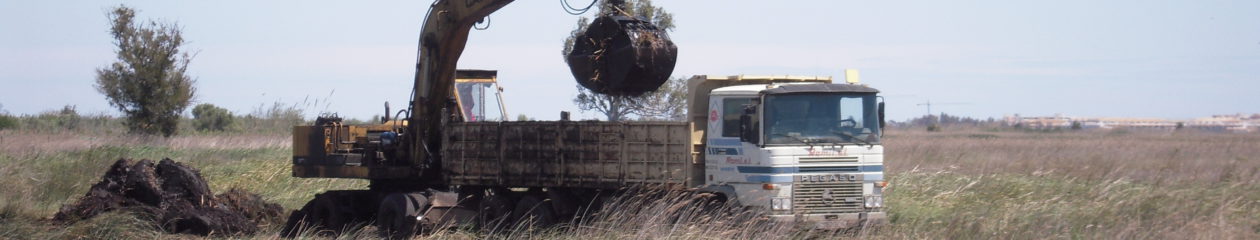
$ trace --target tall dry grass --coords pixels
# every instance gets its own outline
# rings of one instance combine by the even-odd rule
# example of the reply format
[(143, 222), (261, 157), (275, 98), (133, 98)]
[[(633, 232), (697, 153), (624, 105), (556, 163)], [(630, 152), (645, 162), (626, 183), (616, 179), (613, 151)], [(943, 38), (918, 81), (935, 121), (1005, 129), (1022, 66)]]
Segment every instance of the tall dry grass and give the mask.
[(1255, 184), (1260, 180), (1260, 134), (1227, 134), (1188, 132), (1116, 132), (1098, 131), (1056, 132), (980, 131), (972, 130), (937, 133), (918, 131), (891, 132), (885, 139), (888, 171), (895, 173), (917, 169), (921, 171), (947, 170), (951, 172), (974, 174), (1004, 173), (1034, 176), (1060, 177), (1084, 180), (1104, 181), (1124, 179), (1154, 184), (1217, 183), (1223, 182)]
[(79, 151), (102, 147), (134, 147), (139, 146), (167, 148), (177, 150), (220, 149), (218, 150), (235, 149), (286, 148), (290, 146), (292, 136), (277, 134), (252, 134), (248, 133), (229, 135), (179, 135), (168, 138), (157, 136), (133, 135), (121, 133), (113, 134), (86, 134), (63, 132), (53, 133), (26, 131), (0, 131), (0, 153), (12, 156), (24, 156), (62, 152)]
[[(1066, 238), (1175, 239), (1260, 239), (1260, 175), (1260, 134), (1072, 132), (1039, 132), (966, 130), (946, 132), (890, 131), (885, 140), (888, 187), (886, 199), (891, 222), (882, 227), (843, 232), (820, 231), (759, 221), (753, 216), (723, 211), (724, 216), (681, 205), (688, 204), (686, 195), (632, 195), (618, 199), (597, 215), (545, 229), (531, 229), (526, 225), (514, 225), (497, 231), (466, 229), (436, 232), (419, 238), (444, 239), (508, 239), (531, 238), (585, 239), (736, 239), (865, 238), (888, 239), (1062, 239)], [(8, 131), (0, 133), (0, 180), (8, 186), (0, 195), (0, 238), (188, 238), (161, 233), (123, 213), (68, 226), (49, 226), (45, 220), (59, 205), (80, 196), (116, 157), (151, 158), (171, 157), (199, 168), (215, 190), (238, 187), (253, 191), (290, 209), (299, 207), (315, 193), (326, 190), (364, 188), (363, 181), (291, 178), (288, 171), (288, 136), (284, 134), (183, 136), (159, 141), (121, 135), (72, 135)], [(371, 227), (334, 237), (340, 239), (376, 238)], [(270, 232), (249, 237), (273, 240), (276, 228)]]
[[(168, 139), (118, 134), (82, 135), (55, 133), (37, 133), (0, 130), (0, 181), (5, 185), (0, 194), (0, 239), (99, 238), (112, 239), (180, 237), (177, 235), (165, 235), (130, 214), (115, 214), (69, 225), (59, 225), (48, 220), (61, 206), (83, 196), (91, 185), (99, 181), (109, 165), (119, 158), (152, 159), (170, 158), (200, 169), (202, 175), (209, 183), (212, 190), (221, 191), (238, 188), (257, 193), (289, 209), (299, 207), (316, 193), (328, 190), (366, 188), (366, 182), (358, 180), (292, 178), (289, 169), (289, 137), (285, 135), (181, 136)], [(265, 229), (278, 229), (278, 226), (261, 226)]]
[(937, 133), (911, 131), (891, 132), (886, 140), (886, 169), (893, 185), (886, 193), (894, 223), (881, 235), (896, 238), (1041, 238), (1260, 239), (1260, 186), (1255, 185), (1260, 178), (1260, 135), (1177, 132), (1172, 133), (1087, 131), (1047, 132), (1014, 132), (969, 130)]

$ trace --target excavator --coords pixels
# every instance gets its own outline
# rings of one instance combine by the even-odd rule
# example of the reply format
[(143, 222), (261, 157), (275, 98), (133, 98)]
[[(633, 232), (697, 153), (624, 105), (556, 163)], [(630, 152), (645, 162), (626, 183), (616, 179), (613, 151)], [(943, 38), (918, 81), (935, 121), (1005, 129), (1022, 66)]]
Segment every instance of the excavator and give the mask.
[[(443, 168), (443, 132), (446, 125), (470, 120), (461, 111), (454, 87), (457, 78), (484, 77), (485, 71), (457, 71), (457, 65), (475, 24), (513, 1), (509, 0), (436, 0), (430, 6), (421, 31), (411, 100), (406, 108), (393, 112), (385, 105), (386, 114), (379, 124), (349, 125), (336, 116), (321, 116), (310, 126), (294, 126), (293, 176), (304, 178), (341, 178), (370, 180), (369, 189), (328, 191), (317, 195), (303, 207), (291, 214), (281, 234), (290, 237), (311, 232), (336, 233), (369, 223), (391, 236), (411, 236), (423, 229), (436, 226), (469, 224), (507, 216), (501, 211), (485, 211), (512, 205), (502, 198), (503, 194), (477, 188), (461, 188), (450, 184)], [(641, 19), (632, 17), (607, 15), (596, 18), (591, 29), (577, 39), (573, 52), (566, 56), (571, 72), (580, 84), (596, 92), (614, 95), (635, 95), (654, 90), (667, 80), (673, 69), (677, 50), (664, 31)]]

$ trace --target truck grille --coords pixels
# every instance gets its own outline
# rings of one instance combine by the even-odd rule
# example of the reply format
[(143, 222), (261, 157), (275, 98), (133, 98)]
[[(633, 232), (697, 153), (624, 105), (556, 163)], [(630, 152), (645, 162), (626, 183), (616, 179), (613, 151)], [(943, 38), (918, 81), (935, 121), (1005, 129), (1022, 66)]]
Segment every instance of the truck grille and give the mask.
[(844, 156), (842, 157), (801, 157), (798, 159), (798, 163), (807, 164), (813, 163), (822, 164), (849, 163), (858, 162), (858, 156)]
[(860, 172), (860, 166), (803, 166), (798, 168), (801, 173), (809, 173), (832, 172)]
[(797, 182), (793, 188), (793, 212), (799, 214), (814, 214), (845, 213), (862, 212), (863, 204), (862, 182), (833, 182), (815, 183)]

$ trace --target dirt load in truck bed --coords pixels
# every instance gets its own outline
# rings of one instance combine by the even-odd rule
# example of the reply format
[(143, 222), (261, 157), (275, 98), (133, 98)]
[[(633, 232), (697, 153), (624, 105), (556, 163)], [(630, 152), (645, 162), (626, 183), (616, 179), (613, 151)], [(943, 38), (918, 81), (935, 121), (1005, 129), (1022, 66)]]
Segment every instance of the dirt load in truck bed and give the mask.
[(168, 232), (202, 235), (228, 235), (251, 234), (257, 231), (260, 224), (278, 224), (283, 209), (277, 204), (267, 202), (258, 195), (241, 190), (233, 189), (215, 196), (198, 170), (166, 158), (155, 164), (149, 160), (118, 159), (108, 170), (99, 182), (92, 186), (87, 193), (72, 204), (64, 205), (54, 217), (56, 222), (69, 223), (90, 218), (106, 212), (122, 210), (137, 213), (141, 218), (153, 221), (155, 225)]

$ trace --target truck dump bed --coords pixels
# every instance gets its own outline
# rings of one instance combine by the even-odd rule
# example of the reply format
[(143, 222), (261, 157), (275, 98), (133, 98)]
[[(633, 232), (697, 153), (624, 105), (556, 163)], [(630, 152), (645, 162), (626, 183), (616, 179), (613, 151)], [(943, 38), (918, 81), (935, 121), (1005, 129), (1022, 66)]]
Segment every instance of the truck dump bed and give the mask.
[(580, 187), (613, 189), (636, 185), (659, 185), (669, 187), (692, 187), (698, 185), (703, 169), (703, 161), (694, 161), (693, 148), (690, 142), (690, 129), (687, 122), (652, 122), (530, 121), (526, 122), (472, 122), (447, 124), (443, 139), (443, 167), (446, 180), (453, 185), (516, 187)]

